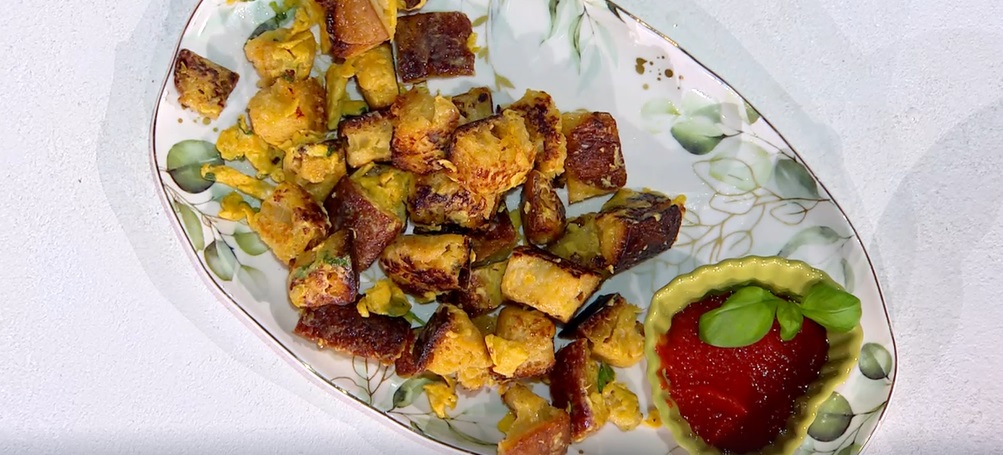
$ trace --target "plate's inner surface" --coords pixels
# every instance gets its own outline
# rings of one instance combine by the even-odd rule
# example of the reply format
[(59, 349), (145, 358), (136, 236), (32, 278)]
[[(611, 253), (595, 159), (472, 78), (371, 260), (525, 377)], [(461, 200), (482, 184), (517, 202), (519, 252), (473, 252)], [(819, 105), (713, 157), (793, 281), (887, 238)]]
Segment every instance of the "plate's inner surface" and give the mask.
[[(670, 42), (615, 5), (601, 0), (430, 0), (422, 11), (463, 11), (472, 20), (477, 38), (476, 76), (432, 81), (428, 87), (452, 95), (480, 85), (492, 88), (496, 104), (509, 104), (530, 88), (550, 93), (562, 111), (581, 109), (610, 112), (617, 121), (628, 174), (627, 187), (686, 195), (686, 219), (673, 249), (607, 281), (596, 295), (619, 292), (632, 303), (647, 308), (653, 292), (676, 276), (702, 264), (745, 255), (778, 255), (803, 260), (827, 273), (863, 300), (864, 346), (856, 370), (823, 407), (802, 448), (804, 453), (837, 454), (855, 453), (866, 442), (882, 414), (894, 379), (895, 353), (887, 317), (873, 271), (860, 242), (841, 211), (780, 135), (733, 90)], [(246, 225), (218, 219), (219, 199), (231, 190), (218, 184), (198, 192), (187, 192), (166, 173), (168, 149), (185, 139), (215, 142), (220, 131), (233, 125), (257, 87), (258, 77), (243, 53), (244, 42), (257, 25), (274, 16), (266, 0), (229, 4), (222, 0), (206, 0), (197, 8), (181, 39), (180, 48), (188, 48), (240, 74), (239, 82), (219, 120), (209, 122), (180, 107), (172, 76), (167, 79), (154, 119), (153, 158), (166, 202), (171, 205), (198, 267), (272, 340), (324, 381), (375, 410), (377, 414), (440, 443), (473, 453), (493, 453), (502, 435), (495, 426), (507, 410), (494, 391), (460, 395), (460, 402), (445, 421), (434, 416), (419, 388), (375, 363), (322, 350), (291, 334), (298, 318), (285, 293), (286, 269), (258, 241)], [(667, 430), (641, 427), (627, 434), (608, 424), (599, 432), (569, 452), (666, 454), (676, 447)], [(616, 377), (638, 395), (645, 415), (651, 405), (643, 364), (616, 371)], [(605, 197), (568, 207), (568, 217), (597, 209)], [(363, 290), (383, 275), (375, 265), (362, 275)], [(416, 305), (413, 312), (426, 321), (436, 305)], [(320, 57), (313, 73), (319, 77), (331, 60)], [(540, 384), (535, 392), (549, 396)], [(249, 170), (242, 162), (233, 166)]]

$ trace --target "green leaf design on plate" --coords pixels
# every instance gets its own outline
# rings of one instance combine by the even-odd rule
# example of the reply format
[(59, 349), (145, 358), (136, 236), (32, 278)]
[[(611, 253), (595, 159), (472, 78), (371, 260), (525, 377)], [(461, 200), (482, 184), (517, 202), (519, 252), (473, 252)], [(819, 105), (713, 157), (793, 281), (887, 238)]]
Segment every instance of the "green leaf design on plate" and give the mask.
[(230, 247), (220, 240), (215, 240), (203, 251), (203, 256), (210, 270), (220, 279), (224, 281), (229, 281), (233, 279), (238, 262), (233, 252)]
[(855, 275), (853, 269), (846, 258), (841, 258), (840, 262), (842, 271), (844, 276), (844, 288), (849, 292), (853, 292), (855, 285)]
[(551, 23), (550, 29), (548, 33), (547, 38), (553, 37), (556, 33), (557, 25), (558, 22), (557, 9), (560, 0), (549, 0), (548, 7), (549, 15)]
[(265, 301), (268, 293), (268, 282), (266, 274), (259, 269), (246, 265), (241, 265), (236, 274), (238, 282), (242, 283), (251, 295), (258, 301)]
[(760, 118), (759, 113), (747, 102), (745, 102), (745, 106), (746, 116), (750, 125), (756, 123)]
[(875, 380), (885, 379), (890, 375), (892, 368), (893, 358), (887, 349), (880, 345), (875, 343), (867, 343), (862, 346), (858, 362), (859, 369), (864, 376), (870, 379)]
[(275, 14), (272, 18), (265, 21), (254, 29), (248, 39), (249, 40), (253, 39), (268, 31), (274, 30), (280, 27), (283, 22), (295, 12), (295, 3), (291, 3), (287, 6), (283, 0), (281, 3), (273, 1), (267, 5), (273, 10)]
[(248, 255), (255, 256), (262, 254), (270, 249), (263, 243), (257, 233), (253, 232), (243, 232), (234, 234), (234, 239), (240, 249)]
[(217, 165), (224, 164), (222, 159), (214, 144), (206, 141), (196, 140), (184, 140), (172, 146), (167, 155), (166, 161), (167, 171), (176, 184), (183, 190), (189, 193), (199, 193), (209, 188), (215, 182), (202, 178), (201, 173), (201, 168), (203, 164)]
[(472, 27), (476, 27), (483, 24), (487, 22), (488, 18), (488, 16), (487, 15), (483, 15), (473, 20), (471, 24)]
[(694, 118), (692, 119), (684, 119), (677, 122), (671, 127), (670, 132), (677, 142), (688, 152), (695, 155), (704, 155), (710, 153), (725, 137), (719, 127), (705, 118)]
[(583, 13), (574, 17), (569, 28), (569, 37), (571, 40), (571, 46), (573, 51), (572, 55), (573, 59), (578, 67), (581, 68), (581, 56), (582, 52), (581, 43), (581, 31), (583, 19), (585, 14)]
[(609, 11), (618, 19), (622, 21), (623, 21), (623, 19), (620, 14), (618, 9), (613, 2), (609, 1), (606, 1), (606, 5)]
[(730, 233), (721, 239), (722, 245), (722, 250), (730, 256), (739, 257), (747, 255), (751, 251), (753, 244), (753, 239), (751, 230), (741, 230)]
[(741, 192), (737, 194), (742, 194), (750, 192), (759, 186), (755, 178), (752, 167), (746, 162), (736, 158), (726, 157), (714, 157), (710, 162), (709, 173), (710, 177), (728, 186), (733, 187)]
[(801, 223), (807, 216), (809, 209), (799, 202), (793, 201), (785, 201), (772, 207), (769, 212), (772, 217), (780, 222), (790, 226), (795, 226)]
[(438, 379), (429, 375), (420, 375), (408, 379), (399, 386), (394, 393), (392, 403), (394, 408), (403, 408), (411, 405), (417, 397), (424, 393), (423, 387), (428, 384)]
[(205, 248), (204, 234), (202, 224), (197, 214), (187, 205), (175, 200), (173, 204), (175, 209), (179, 214), (185, 230), (195, 250), (200, 251)]
[(710, 200), (709, 205), (716, 210), (727, 214), (736, 215), (743, 215), (749, 212), (758, 200), (757, 196), (750, 192), (742, 194), (736, 195), (715, 194)]
[(836, 455), (855, 455), (859, 453), (861, 448), (862, 447), (858, 444), (855, 443), (843, 448), (836, 453)]
[(832, 228), (827, 226), (814, 226), (803, 229), (793, 236), (778, 252), (778, 256), (784, 257), (788, 257), (800, 247), (808, 245), (829, 245), (850, 238), (841, 236)]
[(843, 396), (834, 391), (831, 396), (822, 404), (813, 423), (809, 427), (808, 434), (813, 438), (821, 442), (830, 442), (835, 440), (845, 433), (854, 415), (849, 403)]
[(774, 173), (778, 188), (783, 196), (790, 198), (801, 198), (816, 199), (820, 197), (816, 182), (809, 172), (802, 164), (790, 159), (782, 159), (777, 161), (775, 168)]

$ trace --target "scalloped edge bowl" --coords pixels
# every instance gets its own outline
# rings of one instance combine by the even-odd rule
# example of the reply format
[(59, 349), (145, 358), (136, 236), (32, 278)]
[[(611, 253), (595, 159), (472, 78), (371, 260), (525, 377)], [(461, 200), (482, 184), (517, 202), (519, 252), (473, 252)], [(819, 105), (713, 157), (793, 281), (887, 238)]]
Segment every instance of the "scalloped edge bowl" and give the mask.
[[(669, 393), (671, 386), (661, 373), (661, 361), (654, 349), (668, 330), (673, 316), (691, 303), (701, 299), (711, 291), (727, 289), (746, 284), (755, 283), (778, 293), (802, 297), (815, 282), (824, 281), (841, 289), (827, 274), (803, 262), (776, 257), (749, 256), (702, 266), (687, 274), (678, 276), (655, 293), (645, 320), (645, 354), (647, 361), (647, 378), (651, 387), (653, 401), (664, 424), (669, 428), (678, 444), (692, 454), (707, 455), (721, 454), (720, 450), (709, 445), (693, 432), (688, 423), (680, 414)], [(857, 360), (863, 339), (862, 329), (859, 325), (848, 333), (827, 332), (829, 344), (828, 359), (821, 369), (819, 377), (810, 384), (805, 394), (796, 400), (794, 411), (785, 429), (775, 441), (762, 449), (760, 454), (793, 454), (804, 440), (820, 406), (849, 375)]]

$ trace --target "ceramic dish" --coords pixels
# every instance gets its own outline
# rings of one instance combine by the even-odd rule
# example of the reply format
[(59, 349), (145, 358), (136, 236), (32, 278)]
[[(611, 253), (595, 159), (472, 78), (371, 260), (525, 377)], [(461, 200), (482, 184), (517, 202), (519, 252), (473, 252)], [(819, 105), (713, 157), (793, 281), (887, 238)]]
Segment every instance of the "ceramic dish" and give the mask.
[[(627, 186), (687, 195), (687, 213), (676, 245), (669, 251), (605, 282), (600, 293), (619, 292), (632, 303), (645, 307), (656, 290), (676, 276), (703, 264), (746, 255), (775, 255), (801, 259), (827, 273), (862, 299), (864, 343), (858, 365), (844, 384), (825, 402), (802, 447), (804, 453), (839, 454), (857, 451), (873, 433), (891, 393), (896, 365), (893, 338), (874, 271), (859, 239), (836, 203), (783, 138), (738, 94), (671, 41), (614, 4), (600, 0), (429, 0), (426, 11), (462, 11), (471, 18), (477, 38), (476, 76), (433, 81), (429, 88), (453, 95), (475, 86), (488, 86), (496, 93), (495, 102), (503, 105), (519, 98), (528, 87), (549, 92), (562, 110), (586, 109), (610, 112), (618, 122), (628, 175)], [(151, 165), (160, 195), (195, 266), (227, 306), (304, 373), (375, 419), (444, 450), (492, 454), (501, 435), (495, 425), (507, 410), (495, 393), (466, 394), (447, 419), (436, 419), (417, 384), (403, 380), (377, 363), (324, 351), (291, 333), (298, 316), (285, 293), (286, 270), (246, 226), (217, 218), (218, 200), (230, 190), (220, 185), (194, 189), (177, 183), (169, 170), (186, 163), (183, 151), (214, 143), (220, 131), (232, 125), (256, 89), (258, 79), (241, 49), (253, 29), (274, 15), (266, 0), (229, 3), (224, 0), (202, 0), (177, 43), (240, 74), (240, 80), (220, 118), (210, 122), (179, 106), (171, 72), (166, 76), (152, 124)], [(640, 428), (626, 434), (610, 424), (569, 452), (655, 454), (681, 451), (667, 429)], [(639, 394), (642, 410), (651, 405), (643, 364), (617, 371), (617, 378)], [(569, 217), (598, 208), (604, 198), (569, 206)], [(362, 289), (382, 276), (377, 266), (362, 273)], [(416, 306), (417, 316), (426, 320), (435, 305)]]

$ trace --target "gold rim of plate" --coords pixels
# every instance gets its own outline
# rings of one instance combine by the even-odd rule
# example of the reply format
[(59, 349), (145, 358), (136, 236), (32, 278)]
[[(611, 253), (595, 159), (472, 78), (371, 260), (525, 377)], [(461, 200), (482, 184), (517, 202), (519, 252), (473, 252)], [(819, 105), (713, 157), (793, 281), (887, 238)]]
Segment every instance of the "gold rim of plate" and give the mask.
[[(712, 291), (728, 289), (747, 284), (758, 284), (776, 293), (802, 297), (812, 285), (819, 281), (824, 281), (841, 289), (827, 274), (803, 262), (776, 257), (749, 256), (702, 266), (687, 274), (678, 276), (655, 293), (645, 320), (645, 354), (647, 361), (647, 375), (654, 403), (664, 424), (669, 428), (678, 444), (692, 454), (703, 455), (720, 454), (721, 451), (709, 445), (693, 432), (672, 401), (669, 392), (671, 385), (661, 374), (661, 362), (654, 348), (670, 327), (673, 316), (691, 303), (702, 298)], [(819, 408), (837, 387), (846, 380), (857, 361), (863, 338), (863, 331), (859, 325), (848, 333), (827, 332), (829, 346), (827, 362), (822, 366), (819, 377), (809, 385), (807, 392), (795, 402), (794, 412), (781, 436), (759, 453), (788, 455), (794, 453), (804, 440)], [(663, 382), (669, 386), (665, 389), (661, 388)]]

